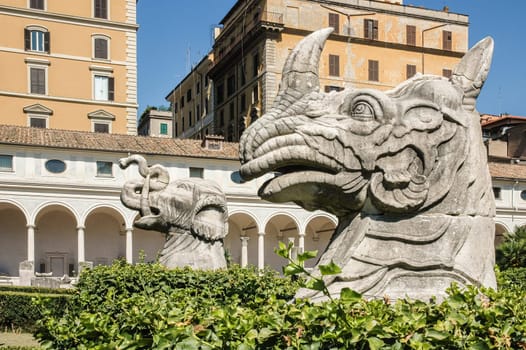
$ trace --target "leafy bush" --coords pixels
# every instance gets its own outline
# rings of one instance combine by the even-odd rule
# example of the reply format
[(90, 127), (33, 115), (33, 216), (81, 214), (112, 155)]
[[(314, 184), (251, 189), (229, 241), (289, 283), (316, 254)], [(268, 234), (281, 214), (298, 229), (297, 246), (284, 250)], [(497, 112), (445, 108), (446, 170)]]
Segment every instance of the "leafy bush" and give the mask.
[(55, 288), (36, 287), (32, 286), (20, 286), (6, 285), (2, 285), (0, 288), (0, 292), (5, 291), (22, 292), (29, 293), (52, 294), (75, 294), (75, 289)]
[(511, 268), (526, 267), (526, 227), (517, 227), (513, 233), (506, 233), (506, 240), (499, 245), (496, 249), (496, 261), (498, 266), (503, 270)]
[(498, 283), (499, 288), (514, 289), (526, 291), (526, 267), (521, 268), (512, 268), (502, 271), (497, 271)]
[[(46, 308), (46, 314), (57, 316), (66, 308), (67, 300), (70, 297), (66, 294), (32, 293), (12, 291), (0, 291), (0, 329), (19, 329), (31, 332), (36, 329), (36, 322), (42, 318), (42, 306)], [(34, 303), (34, 299), (40, 299), (39, 306)]]
[[(201, 272), (185, 269), (170, 271), (158, 265), (141, 264), (132, 266), (121, 262), (111, 267), (98, 267), (83, 274), (72, 303), (60, 318), (49, 312), (42, 321), (37, 336), (47, 349), (152, 349), (435, 349), (526, 349), (526, 299), (523, 291), (516, 288), (504, 288), (499, 291), (471, 288), (464, 290), (452, 286), (446, 299), (442, 302), (423, 303), (419, 301), (401, 300), (394, 302), (387, 300), (365, 300), (357, 293), (346, 289), (340, 299), (317, 304), (304, 300), (289, 301), (298, 285), (287, 278), (282, 278), (268, 271), (260, 275), (256, 270), (234, 267), (228, 270), (212, 272)], [(298, 273), (301, 269), (288, 266), (289, 273)]]

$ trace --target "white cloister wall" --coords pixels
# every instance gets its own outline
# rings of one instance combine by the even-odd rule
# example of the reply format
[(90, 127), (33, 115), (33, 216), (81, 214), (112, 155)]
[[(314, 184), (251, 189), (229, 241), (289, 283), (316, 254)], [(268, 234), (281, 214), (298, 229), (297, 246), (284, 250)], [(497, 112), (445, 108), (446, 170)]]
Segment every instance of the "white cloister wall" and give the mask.
[[(79, 262), (87, 261), (95, 264), (110, 264), (114, 259), (124, 258), (133, 263), (139, 262), (142, 253), (146, 262), (155, 261), (164, 243), (165, 234), (133, 228), (133, 222), (137, 217), (137, 213), (124, 207), (119, 198), (122, 186), (128, 180), (141, 178), (135, 164), (123, 171), (117, 165), (118, 159), (129, 156), (123, 152), (109, 152), (0, 144), (0, 155), (13, 155), (13, 169), (0, 172), (0, 219), (4, 224), (0, 226), (0, 276), (8, 276), (16, 284), (19, 263), (26, 260), (33, 261), (35, 272), (51, 272), (53, 276), (74, 275), (78, 274)], [(237, 171), (240, 164), (234, 159), (151, 155), (143, 154), (150, 165), (158, 163), (166, 166), (172, 179), (189, 177), (189, 167), (203, 168), (204, 178), (214, 180), (221, 185), (227, 197), (231, 230), (224, 243), (233, 263), (253, 265), (261, 268), (268, 265), (280, 271), (285, 262), (274, 253), (280, 239), (286, 243), (289, 237), (294, 239), (296, 245), (312, 245), (313, 239), (307, 235), (315, 232), (320, 225), (334, 229), (336, 219), (323, 213), (310, 213), (293, 204), (275, 204), (263, 201), (256, 195), (258, 188), (269, 176), (247, 182), (242, 182)], [(46, 161), (55, 159), (63, 161), (67, 165), (64, 172), (55, 174), (46, 170)], [(112, 162), (112, 176), (98, 176), (96, 162)], [(323, 223), (308, 224), (318, 216)], [(331, 236), (329, 231), (323, 235)]]

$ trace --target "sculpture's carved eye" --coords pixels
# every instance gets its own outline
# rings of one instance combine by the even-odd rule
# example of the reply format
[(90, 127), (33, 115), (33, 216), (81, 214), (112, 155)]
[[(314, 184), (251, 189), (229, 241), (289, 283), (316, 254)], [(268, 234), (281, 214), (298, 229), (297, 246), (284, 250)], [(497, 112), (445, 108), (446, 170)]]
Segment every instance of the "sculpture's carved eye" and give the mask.
[(353, 118), (366, 121), (369, 120), (374, 120), (375, 116), (374, 112), (374, 108), (368, 103), (364, 101), (360, 101), (356, 103), (355, 103), (352, 108), (351, 115)]

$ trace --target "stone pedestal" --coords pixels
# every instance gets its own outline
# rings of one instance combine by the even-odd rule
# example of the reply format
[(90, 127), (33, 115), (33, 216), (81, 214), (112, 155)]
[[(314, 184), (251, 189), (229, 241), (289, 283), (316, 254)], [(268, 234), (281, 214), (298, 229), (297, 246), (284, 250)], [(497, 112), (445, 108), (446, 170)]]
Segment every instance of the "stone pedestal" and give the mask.
[(34, 262), (32, 261), (26, 261), (28, 260), (21, 262), (19, 265), (19, 269), (20, 285), (23, 286), (30, 286), (31, 284), (31, 280), (34, 276)]

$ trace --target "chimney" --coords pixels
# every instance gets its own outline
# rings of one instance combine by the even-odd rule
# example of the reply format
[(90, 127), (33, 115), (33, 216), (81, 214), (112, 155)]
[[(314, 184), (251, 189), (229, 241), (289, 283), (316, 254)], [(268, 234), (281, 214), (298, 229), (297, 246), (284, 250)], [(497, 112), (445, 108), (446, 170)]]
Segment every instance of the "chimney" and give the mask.
[(202, 147), (203, 148), (211, 150), (221, 150), (223, 145), (224, 137), (220, 135), (205, 135), (201, 145)]

